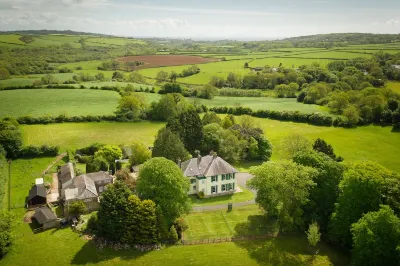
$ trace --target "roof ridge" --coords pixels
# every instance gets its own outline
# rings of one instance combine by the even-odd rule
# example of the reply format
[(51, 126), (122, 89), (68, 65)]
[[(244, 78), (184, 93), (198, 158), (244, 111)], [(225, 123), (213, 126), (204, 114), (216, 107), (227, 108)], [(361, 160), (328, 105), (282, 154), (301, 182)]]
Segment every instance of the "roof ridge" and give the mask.
[(205, 177), (206, 175), (211, 167), (211, 166), (218, 157), (218, 156), (215, 157), (213, 156), (211, 161), (206, 169), (203, 174), (204, 174)]

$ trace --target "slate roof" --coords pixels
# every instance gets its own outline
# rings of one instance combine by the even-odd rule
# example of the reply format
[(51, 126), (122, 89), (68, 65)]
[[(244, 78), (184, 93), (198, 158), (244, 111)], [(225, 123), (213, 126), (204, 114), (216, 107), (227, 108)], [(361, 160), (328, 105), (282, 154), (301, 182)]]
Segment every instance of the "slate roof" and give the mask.
[(60, 172), (60, 176), (61, 182), (62, 184), (70, 180), (75, 177), (75, 172), (72, 163), (68, 163), (62, 166), (61, 167)]
[(77, 199), (86, 199), (96, 197), (98, 197), (98, 195), (94, 181), (92, 179), (85, 175), (82, 175), (75, 177), (62, 185), (62, 197), (65, 197), (66, 200)]
[(99, 181), (112, 179), (112, 178), (108, 173), (100, 171), (101, 172), (98, 172), (86, 174), (86, 176), (93, 180), (94, 182), (98, 182)]
[(47, 222), (57, 220), (57, 216), (51, 211), (51, 209), (46, 206), (42, 207), (40, 207), (35, 209), (35, 213), (34, 215), (35, 219), (40, 223), (38, 224), (43, 224)]
[(237, 173), (238, 171), (228, 163), (220, 157), (216, 156), (208, 155), (203, 157), (194, 158), (184, 162), (181, 164), (181, 168), (185, 176), (191, 177), (194, 176), (211, 176), (232, 173)]
[(37, 196), (39, 196), (45, 198), (47, 197), (47, 194), (46, 189), (43, 184), (39, 185), (35, 185), (31, 188), (29, 192), (28, 201), (32, 199)]

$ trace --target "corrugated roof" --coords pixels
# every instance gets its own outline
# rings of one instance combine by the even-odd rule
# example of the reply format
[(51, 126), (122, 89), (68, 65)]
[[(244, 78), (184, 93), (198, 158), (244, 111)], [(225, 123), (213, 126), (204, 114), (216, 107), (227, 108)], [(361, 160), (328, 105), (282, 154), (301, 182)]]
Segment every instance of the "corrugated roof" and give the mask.
[(45, 222), (57, 220), (57, 216), (51, 211), (51, 209), (46, 206), (44, 207), (37, 208), (36, 207), (34, 216), (37, 221), (41, 224), (45, 223)]
[(198, 158), (194, 158), (184, 162), (181, 164), (181, 168), (185, 176), (211, 176), (238, 172), (237, 170), (224, 160), (220, 157), (216, 156), (208, 155), (203, 157)]
[(39, 185), (35, 185), (31, 188), (29, 192), (28, 201), (32, 199), (37, 196), (39, 196), (45, 198), (47, 197), (47, 194), (46, 189), (43, 184)]

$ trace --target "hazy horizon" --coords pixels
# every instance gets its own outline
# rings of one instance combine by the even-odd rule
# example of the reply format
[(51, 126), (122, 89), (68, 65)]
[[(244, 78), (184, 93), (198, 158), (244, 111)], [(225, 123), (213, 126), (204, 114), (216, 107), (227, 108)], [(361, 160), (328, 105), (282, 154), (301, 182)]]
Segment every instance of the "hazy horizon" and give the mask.
[(200, 40), (267, 40), (316, 34), (354, 32), (365, 33), (400, 33), (400, 1), (384, 0), (377, 2), (339, 0), (335, 1), (321, 0), (309, 0), (301, 1), (289, 0), (277, 2), (268, 0), (250, 2), (221, 0), (217, 1), (204, 0), (200, 2), (189, 2), (181, 0), (166, 1), (88, 0), (64, 0), (60, 1), (44, 0), (31, 1), (27, 0), (18, 0), (10, 1), (0, 0), (0, 31), (27, 30), (39, 30), (43, 29), (80, 31), (122, 36), (140, 37), (189, 38)]

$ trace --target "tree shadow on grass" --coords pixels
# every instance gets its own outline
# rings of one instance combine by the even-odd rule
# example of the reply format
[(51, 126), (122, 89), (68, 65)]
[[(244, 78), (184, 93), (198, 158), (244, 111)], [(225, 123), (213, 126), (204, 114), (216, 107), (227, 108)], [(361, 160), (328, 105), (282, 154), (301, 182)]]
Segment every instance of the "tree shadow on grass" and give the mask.
[(242, 237), (254, 236), (259, 239), (249, 239), (241, 241), (235, 241), (236, 245), (247, 250), (250, 257), (254, 259), (261, 265), (277, 265), (298, 266), (326, 264), (341, 265), (349, 265), (349, 255), (324, 243), (320, 243), (318, 246), (319, 251), (318, 256), (313, 256), (310, 250), (306, 237), (300, 233), (295, 235), (279, 236), (274, 237), (278, 231), (277, 219), (269, 219), (262, 215), (249, 216), (246, 222), (240, 223), (235, 226), (235, 237), (240, 239)]
[(76, 253), (74, 257), (70, 263), (73, 265), (78, 265), (95, 264), (106, 261), (112, 260), (116, 258), (120, 260), (132, 260), (132, 265), (135, 265), (134, 260), (148, 253), (149, 252), (143, 252), (136, 250), (132, 249), (124, 250), (119, 250), (117, 251), (109, 248), (105, 248), (101, 249), (97, 248), (96, 245), (89, 241)]

